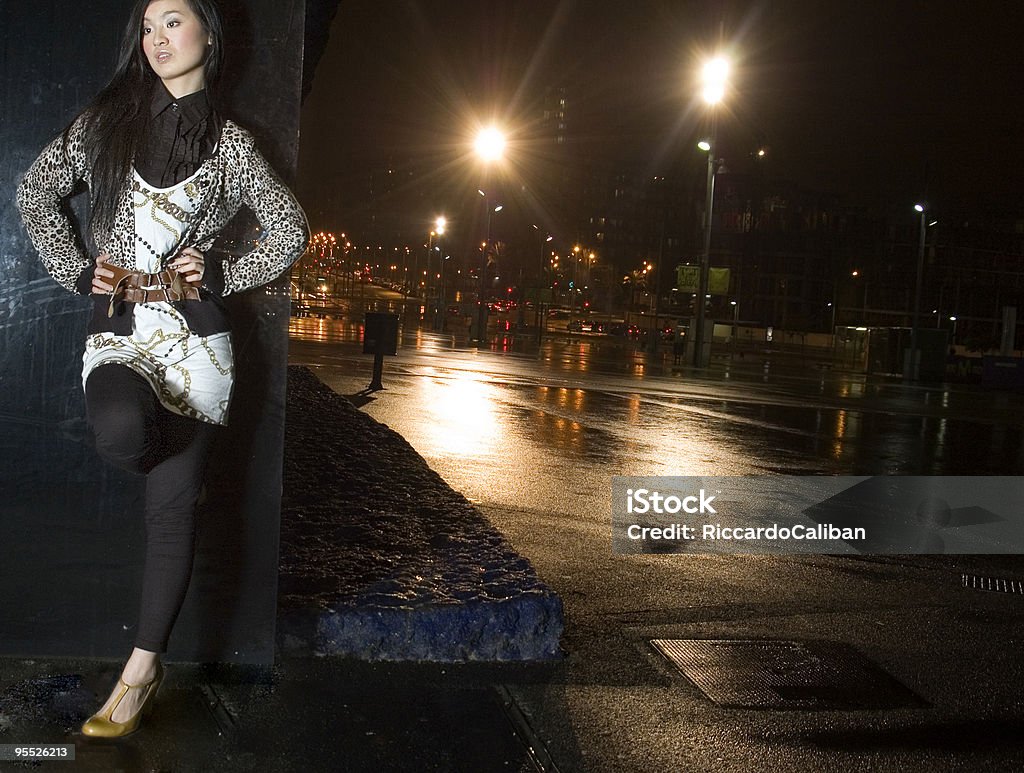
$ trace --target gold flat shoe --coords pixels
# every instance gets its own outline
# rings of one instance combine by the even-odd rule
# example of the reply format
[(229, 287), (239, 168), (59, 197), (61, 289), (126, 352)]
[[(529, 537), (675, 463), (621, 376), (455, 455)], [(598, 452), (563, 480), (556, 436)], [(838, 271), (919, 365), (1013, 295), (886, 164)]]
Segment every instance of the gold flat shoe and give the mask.
[[(156, 675), (149, 681), (140, 685), (128, 685), (119, 677), (118, 681), (121, 691), (111, 706), (105, 711), (99, 712), (90, 717), (82, 726), (81, 730), (83, 734), (91, 737), (114, 738), (127, 736), (138, 729), (143, 715), (148, 715), (155, 703), (154, 699), (164, 676), (164, 670), (162, 664), (158, 662)], [(131, 689), (139, 689), (146, 690), (145, 698), (138, 711), (125, 722), (117, 722), (112, 719), (112, 715), (123, 698)]]

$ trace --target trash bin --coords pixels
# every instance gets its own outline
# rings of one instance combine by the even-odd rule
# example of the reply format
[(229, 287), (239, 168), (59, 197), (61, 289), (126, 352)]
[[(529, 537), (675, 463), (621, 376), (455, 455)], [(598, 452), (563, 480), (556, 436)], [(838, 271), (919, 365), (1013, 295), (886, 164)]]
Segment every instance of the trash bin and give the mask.
[(399, 318), (397, 314), (378, 312), (369, 312), (365, 314), (363, 353), (385, 355), (397, 355)]
[(363, 353), (374, 355), (373, 379), (367, 390), (374, 391), (383, 389), (382, 381), (383, 361), (385, 355), (397, 355), (399, 315), (390, 313), (368, 312), (365, 316), (364, 330)]

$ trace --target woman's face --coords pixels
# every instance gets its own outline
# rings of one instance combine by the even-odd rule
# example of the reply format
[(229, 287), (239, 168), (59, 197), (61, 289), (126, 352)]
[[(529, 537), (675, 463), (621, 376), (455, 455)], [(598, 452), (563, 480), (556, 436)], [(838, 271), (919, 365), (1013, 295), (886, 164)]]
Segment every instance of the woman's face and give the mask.
[(180, 97), (200, 90), (205, 87), (204, 63), (208, 48), (212, 41), (186, 0), (153, 0), (145, 11), (142, 30), (142, 48), (151, 67), (173, 96)]

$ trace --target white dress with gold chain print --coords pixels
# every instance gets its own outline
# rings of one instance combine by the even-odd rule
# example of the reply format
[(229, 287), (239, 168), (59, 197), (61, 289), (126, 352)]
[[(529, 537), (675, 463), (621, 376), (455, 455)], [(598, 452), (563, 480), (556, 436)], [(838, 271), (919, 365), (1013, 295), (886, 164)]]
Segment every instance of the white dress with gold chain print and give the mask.
[[(117, 363), (130, 367), (149, 382), (162, 405), (175, 413), (213, 424), (226, 424), (233, 383), (234, 367), (230, 333), (226, 332), (204, 337), (190, 331), (185, 320), (172, 304), (165, 302), (134, 304), (132, 335), (128, 336), (100, 333), (88, 336), (84, 357), (83, 386), (92, 370), (101, 365)], [(146, 183), (137, 172), (133, 172), (133, 198), (136, 234), (136, 270), (154, 274), (161, 270), (161, 258), (177, 250), (200, 197), (195, 183), (198, 173), (170, 188), (157, 188)]]

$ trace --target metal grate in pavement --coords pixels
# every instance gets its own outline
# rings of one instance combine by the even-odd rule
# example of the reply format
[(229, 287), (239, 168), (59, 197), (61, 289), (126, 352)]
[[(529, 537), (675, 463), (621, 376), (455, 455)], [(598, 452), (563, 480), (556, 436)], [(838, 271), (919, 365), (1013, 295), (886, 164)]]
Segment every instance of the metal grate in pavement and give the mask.
[(738, 640), (675, 640), (657, 639), (650, 642), (712, 701), (723, 707), (769, 709), (827, 709), (840, 710), (890, 708), (927, 705), (920, 698), (848, 645), (824, 641)]
[(970, 589), (997, 592), (1017, 594), (1024, 594), (1024, 582), (1017, 580), (1012, 580), (964, 574), (962, 577), (963, 586)]

